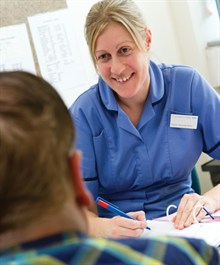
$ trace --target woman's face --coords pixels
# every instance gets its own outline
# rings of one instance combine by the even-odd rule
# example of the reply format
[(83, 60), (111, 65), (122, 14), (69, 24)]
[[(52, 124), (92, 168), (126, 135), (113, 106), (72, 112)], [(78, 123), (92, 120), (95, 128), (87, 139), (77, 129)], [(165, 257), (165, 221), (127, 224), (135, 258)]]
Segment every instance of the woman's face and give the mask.
[[(100, 35), (97, 40), (95, 50), (95, 56), (98, 70), (100, 74), (103, 79), (117, 94), (121, 98), (126, 99), (130, 99), (142, 94), (146, 95), (146, 90), (148, 91), (150, 79), (149, 74), (149, 69), (147, 55), (147, 48), (150, 43), (150, 31), (146, 31), (146, 51), (141, 51), (139, 50), (130, 34), (121, 24), (117, 23), (110, 23), (107, 27)], [(149, 40), (149, 42), (147, 45), (147, 40)]]

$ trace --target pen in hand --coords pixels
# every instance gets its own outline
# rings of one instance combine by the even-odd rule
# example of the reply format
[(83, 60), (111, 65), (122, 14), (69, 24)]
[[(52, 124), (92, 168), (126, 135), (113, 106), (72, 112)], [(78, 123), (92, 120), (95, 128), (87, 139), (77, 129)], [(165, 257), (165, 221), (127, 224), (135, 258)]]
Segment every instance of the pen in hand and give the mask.
[[(111, 212), (115, 213), (117, 215), (137, 221), (138, 220), (130, 216), (122, 211), (115, 205), (114, 205), (100, 197), (97, 197), (96, 202), (97, 204), (103, 208), (105, 208), (105, 209), (110, 211)], [(146, 227), (146, 229), (151, 230), (151, 228), (150, 227)]]

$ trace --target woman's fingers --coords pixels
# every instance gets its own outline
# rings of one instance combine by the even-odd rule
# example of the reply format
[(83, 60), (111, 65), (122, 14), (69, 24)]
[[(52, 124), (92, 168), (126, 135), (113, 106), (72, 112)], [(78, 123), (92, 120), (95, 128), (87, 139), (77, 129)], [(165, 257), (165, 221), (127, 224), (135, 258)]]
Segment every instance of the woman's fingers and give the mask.
[[(178, 207), (177, 213), (174, 220), (174, 226), (178, 229), (184, 229), (185, 227), (189, 227), (194, 221), (193, 214), (193, 210), (195, 206), (199, 203), (204, 204), (202, 197), (202, 196), (199, 195), (195, 193), (193, 194), (185, 194), (181, 200), (181, 201)], [(199, 213), (200, 209), (197, 210), (196, 217), (198, 213)]]
[(118, 216), (113, 217), (112, 220), (111, 230), (112, 232), (112, 237), (116, 238), (127, 237), (137, 237), (141, 236), (141, 235), (146, 227), (147, 227), (147, 222), (145, 218), (145, 213), (141, 211), (137, 212), (131, 212), (127, 214), (138, 220), (134, 220)]

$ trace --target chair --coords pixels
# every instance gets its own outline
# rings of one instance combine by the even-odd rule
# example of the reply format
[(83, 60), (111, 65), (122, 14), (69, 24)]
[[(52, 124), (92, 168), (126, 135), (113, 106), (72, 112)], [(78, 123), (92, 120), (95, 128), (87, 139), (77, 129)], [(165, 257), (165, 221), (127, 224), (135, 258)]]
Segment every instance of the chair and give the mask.
[(194, 167), (191, 173), (192, 183), (192, 187), (196, 193), (199, 193), (197, 194), (201, 195), (201, 187), (198, 174), (196, 168)]

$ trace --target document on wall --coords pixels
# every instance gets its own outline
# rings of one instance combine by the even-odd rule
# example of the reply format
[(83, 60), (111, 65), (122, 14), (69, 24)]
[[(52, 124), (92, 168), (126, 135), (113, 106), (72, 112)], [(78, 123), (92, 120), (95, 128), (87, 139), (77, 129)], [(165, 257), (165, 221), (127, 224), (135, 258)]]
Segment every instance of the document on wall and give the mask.
[(145, 229), (146, 230), (142, 235), (142, 237), (145, 237), (161, 235), (166, 235), (184, 237), (189, 237), (201, 239), (205, 240), (208, 244), (215, 246), (219, 246), (220, 244), (220, 210), (213, 214), (212, 214), (216, 220), (212, 220), (208, 217), (204, 218), (205, 219), (201, 221), (203, 222), (193, 224), (189, 227), (182, 230), (180, 230), (176, 229), (171, 221), (166, 217), (164, 217), (152, 220), (148, 220), (147, 222), (148, 226), (152, 229), (150, 231)]
[(16, 25), (8, 26), (0, 28), (0, 71), (6, 71), (21, 70), (30, 72), (36, 75), (36, 71), (35, 67), (31, 48), (28, 36), (27, 29), (25, 24), (18, 24)]
[(71, 90), (71, 95), (73, 98), (77, 96), (79, 92), (76, 88), (83, 84), (85, 81), (84, 67), (81, 60), (79, 45), (80, 45), (77, 40), (73, 25), (73, 20), (68, 9), (62, 9), (57, 11), (40, 14), (30, 17), (28, 19), (33, 40), (42, 76), (55, 87), (64, 99), (64, 101), (68, 101), (69, 96), (65, 96), (66, 90)]

